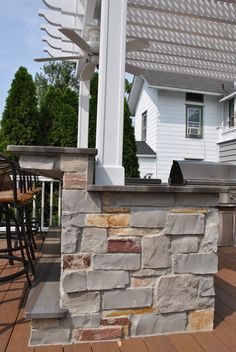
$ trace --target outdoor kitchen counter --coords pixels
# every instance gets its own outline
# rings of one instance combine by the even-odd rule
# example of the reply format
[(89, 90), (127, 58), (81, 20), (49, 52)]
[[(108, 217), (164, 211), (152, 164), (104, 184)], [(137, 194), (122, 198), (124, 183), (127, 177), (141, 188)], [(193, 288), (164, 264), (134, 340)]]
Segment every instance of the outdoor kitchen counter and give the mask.
[(71, 148), (9, 146), (7, 149), (19, 157), (21, 166), (33, 170), (42, 175), (63, 178), (62, 210), (61, 259), (60, 292), (60, 308), (66, 311), (66, 317), (45, 319), (32, 319), (31, 345), (54, 343), (66, 344), (86, 341), (119, 339), (134, 336), (181, 332), (206, 331), (213, 329), (214, 313), (214, 284), (213, 275), (218, 269), (217, 248), (220, 218), (219, 201), (230, 199), (229, 188), (205, 185), (197, 186), (185, 186), (153, 185), (151, 180), (145, 185), (107, 186), (94, 185), (94, 170), (96, 150)]

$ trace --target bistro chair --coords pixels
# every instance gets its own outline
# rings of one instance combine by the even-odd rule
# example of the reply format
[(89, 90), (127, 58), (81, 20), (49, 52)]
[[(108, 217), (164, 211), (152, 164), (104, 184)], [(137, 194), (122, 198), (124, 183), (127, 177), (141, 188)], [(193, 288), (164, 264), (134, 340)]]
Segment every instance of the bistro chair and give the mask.
[(30, 286), (29, 270), (34, 274), (35, 272), (33, 262), (35, 258), (34, 249), (35, 243), (30, 222), (29, 205), (33, 198), (34, 192), (27, 190), (26, 173), (21, 169), (19, 165), (2, 154), (0, 154), (0, 225), (5, 227), (5, 235), (6, 243), (5, 247), (0, 249), (0, 259), (7, 259), (11, 265), (16, 261), (22, 263), (23, 268), (13, 274), (0, 277), (0, 282), (8, 281), (16, 278), (25, 275)]

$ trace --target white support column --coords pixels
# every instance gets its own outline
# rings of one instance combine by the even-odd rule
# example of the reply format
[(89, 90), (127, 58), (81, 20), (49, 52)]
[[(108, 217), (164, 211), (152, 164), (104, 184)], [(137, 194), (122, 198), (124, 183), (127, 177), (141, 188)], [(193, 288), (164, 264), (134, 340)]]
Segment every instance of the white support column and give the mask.
[(80, 148), (88, 148), (88, 144), (89, 122), (89, 108), (90, 86), (90, 81), (80, 81), (79, 99), (78, 120), (78, 126), (77, 143), (77, 147)]
[(105, 184), (124, 185), (124, 169), (122, 165), (123, 133), (124, 88), (125, 58), (126, 34), (126, 24), (127, 0), (102, 0), (101, 21), (99, 75), (98, 100), (97, 119), (97, 124), (96, 147), (98, 150), (96, 173), (96, 184)]

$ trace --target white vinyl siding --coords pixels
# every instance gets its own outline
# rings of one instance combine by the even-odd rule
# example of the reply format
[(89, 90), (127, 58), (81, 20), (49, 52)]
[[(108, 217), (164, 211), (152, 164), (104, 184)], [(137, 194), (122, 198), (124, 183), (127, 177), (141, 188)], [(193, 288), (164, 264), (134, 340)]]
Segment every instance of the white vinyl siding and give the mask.
[(142, 114), (147, 110), (147, 126), (146, 143), (156, 152), (157, 146), (157, 119), (158, 115), (157, 102), (157, 90), (149, 88), (146, 82), (144, 82), (136, 109), (135, 118), (135, 137), (137, 141), (142, 141)]
[(156, 157), (154, 156), (152, 157), (138, 156), (139, 168), (140, 173), (140, 177), (143, 178), (148, 174), (152, 174), (152, 177), (150, 178), (155, 178), (156, 176)]
[[(186, 138), (186, 96), (185, 92), (178, 92), (149, 88), (145, 82), (136, 108), (135, 123), (135, 132), (136, 140), (141, 140), (141, 116), (146, 109), (148, 113), (147, 128), (147, 137), (146, 142), (157, 154), (156, 174), (152, 177), (161, 178), (163, 182), (167, 182), (171, 166), (173, 160), (196, 159), (200, 159), (208, 161), (219, 161), (219, 155), (217, 143), (218, 137), (218, 132), (217, 127), (221, 126), (222, 116), (222, 107), (217, 96), (204, 95), (203, 133), (202, 139), (196, 138)], [(145, 169), (145, 172), (149, 170)]]

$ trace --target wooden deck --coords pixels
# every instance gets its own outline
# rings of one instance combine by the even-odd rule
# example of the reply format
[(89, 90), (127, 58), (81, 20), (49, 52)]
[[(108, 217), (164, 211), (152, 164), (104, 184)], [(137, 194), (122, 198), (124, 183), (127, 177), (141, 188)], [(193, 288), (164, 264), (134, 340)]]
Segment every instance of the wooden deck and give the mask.
[[(11, 283), (7, 283), (0, 285), (0, 352), (48, 352), (152, 352), (221, 352), (236, 351), (236, 248), (221, 248), (219, 251), (219, 271), (215, 278), (216, 299), (215, 332), (208, 332), (189, 334), (174, 334), (166, 336), (149, 337), (141, 338), (132, 338), (122, 341), (120, 345), (116, 342), (92, 343), (88, 343), (70, 346), (56, 346), (29, 348), (28, 343), (30, 328), (30, 324), (24, 317), (24, 304), (27, 296), (26, 283), (24, 278), (20, 278)], [(0, 273), (12, 272), (14, 270), (18, 270), (17, 266), (11, 267), (0, 261)]]

